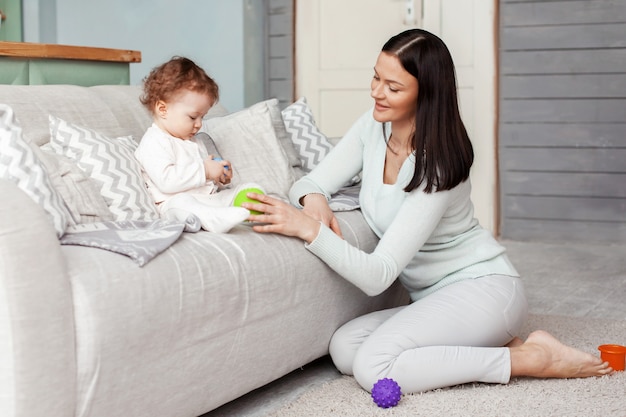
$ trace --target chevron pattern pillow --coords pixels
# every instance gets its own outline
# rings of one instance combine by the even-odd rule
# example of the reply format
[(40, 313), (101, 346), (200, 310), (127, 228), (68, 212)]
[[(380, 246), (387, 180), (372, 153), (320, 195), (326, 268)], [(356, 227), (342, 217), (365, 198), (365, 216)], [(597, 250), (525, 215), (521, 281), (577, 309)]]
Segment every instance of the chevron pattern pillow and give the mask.
[(291, 139), (300, 159), (302, 169), (306, 172), (310, 172), (330, 151), (333, 147), (325, 135), (321, 133), (317, 127), (311, 110), (304, 96), (300, 99), (283, 109), (282, 114), (286, 130)]
[(64, 205), (60, 196), (52, 185), (49, 177), (43, 165), (36, 156), (31, 145), (24, 140), (21, 127), (17, 121), (12, 108), (4, 104), (0, 104), (0, 178), (8, 180), (14, 183), (45, 210), (50, 216), (55, 228), (56, 233), (59, 238), (63, 235), (70, 220), (70, 215)]
[(72, 160), (51, 150), (48, 143), (40, 147), (34, 147), (35, 154), (42, 163), (48, 173), (51, 183), (61, 197), (71, 216), (66, 234), (73, 225), (105, 221), (111, 221), (113, 217), (104, 198), (100, 195), (100, 185), (90, 177)]
[(90, 129), (74, 125), (66, 121), (50, 115), (49, 124), (51, 136), (50, 147), (54, 152), (72, 159), (87, 175), (99, 183), (100, 187), (100, 193), (104, 198), (115, 221), (136, 220), (155, 220), (159, 217), (154, 202), (149, 194), (144, 182), (139, 164), (133, 155), (138, 144), (129, 136), (112, 139)]
[[(306, 173), (310, 172), (331, 150), (333, 146), (331, 142), (321, 133), (317, 127), (311, 110), (304, 96), (285, 108), (282, 112), (283, 119), (285, 126), (287, 132), (290, 136), (294, 146), (300, 157), (302, 170)], [(360, 186), (354, 186), (360, 182), (360, 175), (357, 175), (349, 181), (344, 188), (340, 189), (337, 193), (332, 195), (329, 201), (329, 205), (333, 211), (346, 211), (360, 208), (359, 197)]]

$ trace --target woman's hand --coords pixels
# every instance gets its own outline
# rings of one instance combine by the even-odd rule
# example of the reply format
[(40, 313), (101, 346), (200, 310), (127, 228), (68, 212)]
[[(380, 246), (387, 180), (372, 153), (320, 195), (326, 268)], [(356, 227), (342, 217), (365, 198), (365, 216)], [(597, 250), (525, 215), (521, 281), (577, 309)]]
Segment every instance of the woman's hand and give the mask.
[(252, 226), (254, 231), (262, 233), (276, 233), (288, 236), (297, 237), (310, 244), (317, 236), (321, 227), (320, 222), (303, 211), (283, 201), (263, 194), (247, 193), (248, 198), (259, 201), (259, 203), (243, 203), (241, 206), (247, 209), (262, 212), (263, 214), (249, 216), (248, 221), (263, 223)]
[(204, 164), (206, 179), (214, 182), (220, 185), (228, 185), (231, 181), (233, 172), (232, 165), (229, 161), (223, 160), (220, 158), (216, 158), (212, 155), (210, 155), (209, 158), (205, 159)]
[(328, 227), (340, 237), (342, 236), (338, 221), (334, 213), (330, 208), (324, 195), (316, 193), (306, 195), (299, 200), (303, 207), (303, 211), (310, 216), (318, 220)]

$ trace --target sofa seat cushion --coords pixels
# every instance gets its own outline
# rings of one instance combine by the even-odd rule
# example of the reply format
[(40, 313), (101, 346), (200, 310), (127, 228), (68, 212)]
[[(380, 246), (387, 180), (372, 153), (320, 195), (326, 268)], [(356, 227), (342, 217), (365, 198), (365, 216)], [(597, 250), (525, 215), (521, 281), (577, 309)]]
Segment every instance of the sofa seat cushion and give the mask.
[[(248, 225), (236, 226), (229, 234), (198, 233), (184, 235), (169, 249), (141, 268), (128, 258), (98, 249), (71, 246), (62, 248), (68, 263), (75, 303), (79, 409), (90, 409), (90, 416), (150, 414), (175, 415), (176, 408), (194, 401), (198, 403), (198, 415), (277, 378), (310, 361), (326, 354), (331, 335), (338, 326), (357, 315), (404, 300), (406, 296), (370, 298), (332, 272), (327, 266), (305, 249), (302, 241), (277, 235), (256, 234)], [(374, 248), (376, 240), (358, 211), (338, 214), (345, 238), (368, 251)], [(241, 382), (233, 386), (220, 386), (220, 380), (233, 380), (233, 375)], [(163, 402), (153, 403), (152, 398), (162, 398)], [(106, 405), (96, 400), (108, 398)], [(184, 382), (186, 390), (177, 389)]]

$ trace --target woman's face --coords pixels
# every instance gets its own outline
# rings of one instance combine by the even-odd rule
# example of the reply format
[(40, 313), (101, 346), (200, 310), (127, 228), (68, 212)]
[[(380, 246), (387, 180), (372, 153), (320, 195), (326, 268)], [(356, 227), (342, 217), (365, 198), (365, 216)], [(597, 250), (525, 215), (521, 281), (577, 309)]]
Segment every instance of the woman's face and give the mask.
[(416, 111), (418, 94), (418, 80), (403, 68), (398, 58), (394, 55), (385, 52), (381, 52), (378, 57), (374, 70), (374, 75), (371, 84), (371, 96), (375, 101), (375, 105), (373, 115), (375, 120), (380, 122), (413, 123)]

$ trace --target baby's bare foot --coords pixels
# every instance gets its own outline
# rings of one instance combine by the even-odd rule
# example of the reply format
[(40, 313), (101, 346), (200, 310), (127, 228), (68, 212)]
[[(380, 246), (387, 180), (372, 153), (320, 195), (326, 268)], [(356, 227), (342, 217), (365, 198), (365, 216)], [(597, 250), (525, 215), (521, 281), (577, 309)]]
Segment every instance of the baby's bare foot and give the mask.
[(511, 348), (511, 361), (512, 367), (511, 376), (527, 376), (551, 378), (576, 378), (605, 375), (612, 372), (612, 368), (598, 357), (563, 344), (547, 332), (539, 330), (532, 333), (522, 345)]

